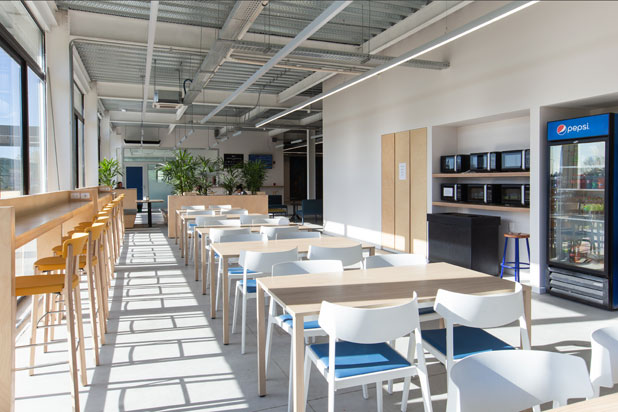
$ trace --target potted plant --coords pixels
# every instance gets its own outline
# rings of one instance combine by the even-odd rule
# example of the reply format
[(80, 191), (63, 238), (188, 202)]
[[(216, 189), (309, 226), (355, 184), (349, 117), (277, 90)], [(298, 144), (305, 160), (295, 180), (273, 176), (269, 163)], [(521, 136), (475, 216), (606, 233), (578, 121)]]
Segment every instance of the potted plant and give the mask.
[(120, 166), (118, 160), (110, 158), (110, 159), (105, 158), (100, 161), (98, 173), (99, 173), (99, 184), (104, 186), (115, 187), (117, 181), (117, 177), (123, 175), (121, 171)]
[(261, 188), (264, 184), (266, 177), (267, 173), (266, 166), (263, 162), (258, 160), (259, 161), (249, 161), (243, 164), (242, 168), (242, 172), (243, 180), (247, 189), (253, 194), (256, 194)]
[(232, 195), (234, 192), (237, 186), (241, 183), (242, 173), (241, 167), (237, 166), (233, 166), (231, 167), (225, 168), (223, 172), (220, 176), (220, 186), (226, 190), (227, 195)]
[(220, 172), (220, 162), (199, 155), (196, 161), (195, 179), (196, 191), (201, 195), (207, 195), (209, 191), (214, 184), (216, 177)]
[(193, 191), (196, 186), (196, 178), (195, 174), (197, 163), (196, 159), (185, 149), (175, 151), (174, 158), (158, 166), (157, 170), (161, 171), (164, 181), (174, 187), (174, 193), (178, 195), (183, 195), (184, 193)]

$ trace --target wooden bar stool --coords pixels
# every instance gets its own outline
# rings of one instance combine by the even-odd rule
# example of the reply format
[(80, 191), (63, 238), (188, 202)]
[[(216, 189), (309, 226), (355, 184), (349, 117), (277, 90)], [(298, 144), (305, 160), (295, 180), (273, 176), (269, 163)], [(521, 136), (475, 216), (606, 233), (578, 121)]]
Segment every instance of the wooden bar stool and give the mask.
[[(63, 244), (63, 252), (62, 257), (65, 261), (65, 274), (19, 276), (15, 277), (16, 296), (32, 296), (33, 301), (31, 319), (31, 326), (32, 332), (30, 345), (21, 346), (20, 348), (27, 347), (31, 348), (30, 366), (26, 368), (16, 368), (16, 370), (23, 370), (28, 369), (32, 372), (35, 368), (58, 365), (58, 363), (34, 366), (36, 346), (44, 345), (43, 343), (37, 344), (36, 339), (39, 320), (39, 303), (41, 295), (54, 294), (62, 294), (65, 309), (64, 313), (66, 320), (69, 361), (68, 361), (72, 379), (71, 394), (74, 402), (73, 406), (74, 410), (79, 411), (79, 403), (77, 365), (77, 349), (80, 353), (80, 368), (82, 384), (87, 385), (83, 327), (82, 323), (81, 302), (79, 288), (79, 278), (77, 271), (79, 257), (88, 239), (88, 234), (75, 234), (73, 238), (66, 240)], [(77, 345), (75, 327), (77, 322), (77, 336), (79, 342)]]
[[(529, 234), (521, 233), (507, 233), (503, 236), (505, 237), (505, 242), (502, 262), (500, 266), (501, 266), (500, 278), (504, 277), (503, 276), (504, 269), (513, 269), (515, 272), (515, 281), (520, 283), (520, 269), (530, 269), (530, 255), (529, 238)], [(519, 240), (525, 238), (528, 255), (528, 262), (520, 262), (519, 257), (520, 250), (519, 245)], [(514, 239), (515, 247), (515, 260), (507, 262), (506, 258), (508, 247), (508, 239)]]
[[(103, 223), (105, 227), (101, 240), (102, 262), (103, 267), (102, 274), (106, 283), (106, 293), (111, 284), (115, 267), (112, 256), (113, 254), (112, 248), (111, 223), (109, 215), (98, 217), (96, 223)], [(106, 311), (106, 319), (107, 317), (107, 309)]]

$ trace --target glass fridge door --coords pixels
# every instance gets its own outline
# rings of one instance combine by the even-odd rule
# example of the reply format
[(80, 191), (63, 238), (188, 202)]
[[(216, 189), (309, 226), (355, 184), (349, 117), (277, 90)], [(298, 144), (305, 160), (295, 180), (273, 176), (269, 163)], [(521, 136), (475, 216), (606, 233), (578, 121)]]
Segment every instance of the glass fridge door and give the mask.
[(606, 275), (605, 243), (606, 169), (606, 141), (593, 141), (595, 142), (573, 143), (550, 146), (549, 252), (549, 265), (561, 266), (574, 271), (600, 275)]

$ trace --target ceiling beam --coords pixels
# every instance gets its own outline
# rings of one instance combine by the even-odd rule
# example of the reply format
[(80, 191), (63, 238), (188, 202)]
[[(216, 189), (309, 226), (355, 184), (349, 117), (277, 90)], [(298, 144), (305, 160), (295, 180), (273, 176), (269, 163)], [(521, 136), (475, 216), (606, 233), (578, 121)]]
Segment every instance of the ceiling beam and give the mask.
[(47, 32), (53, 27), (59, 25), (55, 16), (56, 7), (55, 2), (45, 1), (37, 1), (27, 0), (24, 2), (32, 14), (43, 30), (43, 31)]
[(353, 2), (351, 1), (342, 1), (333, 1), (331, 5), (324, 10), (320, 15), (309, 24), (292, 40), (282, 48), (267, 62), (251, 76), (239, 87), (233, 92), (218, 106), (199, 122), (204, 124), (215, 115), (224, 108), (238, 96), (250, 87), (253, 83), (259, 79), (280, 61), (337, 15), (349, 5)]
[(155, 36), (157, 20), (159, 1), (151, 1), (150, 6), (150, 16), (148, 26), (147, 52), (146, 61), (146, 70), (144, 80), (143, 105), (142, 106), (142, 116), (146, 111), (149, 92), (150, 80), (152, 64), (152, 57), (153, 53)]
[(232, 45), (225, 40), (240, 40), (248, 30), (264, 8), (268, 2), (260, 0), (248, 0), (236, 2), (220, 31), (217, 39), (214, 43), (210, 51), (193, 77), (190, 89), (186, 94), (184, 98), (183, 103), (188, 106), (199, 96), (204, 88), (232, 51)]

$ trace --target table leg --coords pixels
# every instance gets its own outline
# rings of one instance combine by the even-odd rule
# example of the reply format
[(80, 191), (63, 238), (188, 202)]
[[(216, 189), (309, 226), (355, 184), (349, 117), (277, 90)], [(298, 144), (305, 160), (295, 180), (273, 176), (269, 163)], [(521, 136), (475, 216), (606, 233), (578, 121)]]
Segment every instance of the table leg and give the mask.
[[(229, 326), (229, 303), (228, 280), (228, 267), (229, 263), (227, 258), (220, 256), (220, 258), (222, 261), (222, 266), (221, 287), (223, 303), (223, 341), (224, 345), (229, 344), (229, 333), (230, 335)], [(211, 293), (211, 296), (217, 294), (215, 293)]]
[(183, 246), (184, 244), (184, 252), (185, 266), (189, 265), (188, 264), (188, 256), (190, 252), (188, 249), (188, 223), (189, 223), (186, 219), (183, 225), (183, 233), (184, 241)]
[(152, 227), (152, 203), (150, 202), (148, 202), (148, 227)]
[(207, 277), (206, 270), (206, 264), (209, 254), (207, 258), (207, 252), (205, 248), (206, 239), (206, 235), (204, 233), (201, 238), (200, 245), (201, 262), (200, 266), (201, 268), (202, 290), (202, 294), (205, 295), (206, 293), (206, 286), (207, 282), (206, 275)]
[(257, 298), (257, 342), (258, 364), (258, 392), (259, 396), (266, 396), (266, 384), (265, 361), (265, 331), (266, 327), (265, 322), (265, 302), (264, 291), (260, 283), (258, 281), (256, 290)]
[(181, 253), (181, 257), (184, 257), (183, 240), (184, 240), (183, 231), (183, 222), (182, 217), (179, 224), (180, 228), (180, 230), (177, 235), (178, 236), (180, 237), (180, 245), (179, 245)]
[(524, 306), (524, 314), (526, 322), (527, 328), (528, 336), (530, 340), (530, 344), (532, 345), (531, 324), (532, 324), (531, 313), (531, 308), (532, 288), (527, 285), (522, 285), (523, 292)]
[(306, 402), (304, 398), (304, 359), (305, 355), (304, 332), (304, 317), (301, 315), (293, 315), (293, 333), (292, 337), (293, 341), (293, 353), (290, 355), (293, 356), (293, 410), (296, 412), (304, 412), (305, 410)]
[(175, 234), (174, 238), (175, 244), (178, 244), (179, 223), (180, 216), (176, 212), (175, 217)]
[(199, 263), (198, 256), (198, 241), (199, 236), (197, 230), (194, 230), (193, 237), (193, 242), (194, 246), (193, 251), (194, 259), (193, 259), (195, 274), (195, 281), (199, 281), (199, 268), (198, 261)]
[(215, 298), (216, 294), (215, 292), (217, 287), (216, 282), (215, 262), (214, 258), (215, 252), (211, 246), (209, 256), (209, 261), (210, 289), (211, 316), (212, 320), (216, 318), (216, 307), (215, 302), (216, 304)]
[(375, 254), (375, 247), (371, 246), (373, 247), (370, 247), (368, 253), (369, 251), (369, 256), (374, 256)]

